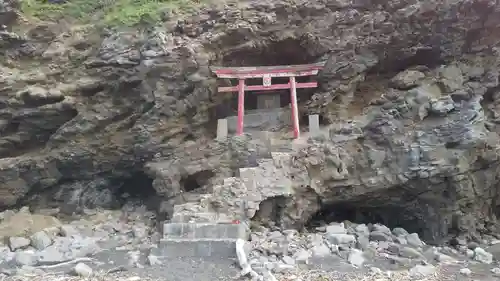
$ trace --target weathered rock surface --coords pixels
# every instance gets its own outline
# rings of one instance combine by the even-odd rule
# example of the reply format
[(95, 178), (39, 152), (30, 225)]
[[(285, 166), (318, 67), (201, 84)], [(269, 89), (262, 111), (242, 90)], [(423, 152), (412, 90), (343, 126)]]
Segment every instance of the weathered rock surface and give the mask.
[[(216, 80), (210, 73), (209, 65), (266, 65), (307, 63), (326, 59), (326, 66), (320, 75), (320, 90), (301, 93), (300, 111), (319, 113), (330, 126), (325, 137), (312, 140), (295, 154), (285, 172), (295, 177), (292, 185), (295, 195), (285, 204), (280, 221), (284, 227), (301, 227), (320, 210), (331, 208), (359, 213), (359, 221), (374, 220), (369, 214), (393, 220), (385, 224), (403, 226), (411, 232), (421, 233), (427, 242), (437, 242), (452, 232), (467, 232), (472, 239), (482, 232), (495, 230), (498, 174), (498, 89), (500, 5), (494, 1), (392, 1), (381, 4), (368, 1), (248, 1), (243, 4), (204, 8), (182, 19), (173, 18), (162, 27), (142, 32), (112, 33), (101, 39), (89, 29), (74, 29), (46, 24), (34, 27), (24, 33), (2, 32), (0, 51), (8, 60), (0, 66), (0, 207), (8, 207), (21, 200), (65, 207), (68, 213), (80, 212), (83, 206), (112, 206), (121, 199), (115, 192), (134, 189), (127, 184), (139, 177), (140, 194), (147, 187), (165, 197), (167, 214), (176, 200), (184, 202), (200, 188), (204, 190), (237, 172), (249, 158), (266, 154), (257, 143), (251, 154), (248, 147), (234, 142), (219, 144), (214, 141), (216, 120), (231, 115), (229, 95), (215, 94)], [(14, 24), (13, 1), (1, 1), (0, 19), (13, 18), (2, 24)], [(15, 235), (10, 230), (0, 230), (0, 237)], [(20, 59), (33, 61), (34, 67), (26, 67)], [(374, 233), (380, 240), (390, 233)]]

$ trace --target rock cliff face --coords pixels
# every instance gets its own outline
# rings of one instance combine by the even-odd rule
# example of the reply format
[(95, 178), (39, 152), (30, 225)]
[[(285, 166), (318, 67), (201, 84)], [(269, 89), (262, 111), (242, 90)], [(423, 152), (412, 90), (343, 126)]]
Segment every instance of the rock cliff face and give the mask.
[[(285, 207), (282, 223), (300, 227), (323, 211), (358, 220), (388, 220), (386, 224), (403, 224), (406, 229), (420, 231), (428, 241), (437, 242), (451, 234), (467, 233), (476, 238), (478, 233), (495, 230), (498, 192), (498, 123), (500, 8), (498, 1), (469, 0), (409, 1), (246, 1), (202, 8), (196, 15), (170, 19), (161, 26), (143, 31), (128, 31), (99, 34), (89, 27), (70, 27), (48, 23), (33, 24), (18, 20), (14, 1), (0, 1), (0, 53), (0, 207), (5, 208), (20, 202), (63, 204), (71, 211), (83, 205), (111, 207), (116, 203), (116, 193), (147, 193), (158, 199), (209, 186), (234, 173), (234, 169), (243, 165), (226, 147), (214, 142), (217, 119), (232, 114), (228, 105), (234, 97), (215, 93), (217, 81), (210, 73), (209, 65), (240, 66), (311, 63), (325, 59), (327, 63), (319, 78), (320, 89), (300, 93), (301, 114), (316, 113), (321, 115), (327, 134), (314, 140), (295, 154), (289, 173), (294, 174), (296, 195)], [(141, 188), (134, 191), (131, 181)], [(233, 150), (243, 153), (236, 144)]]

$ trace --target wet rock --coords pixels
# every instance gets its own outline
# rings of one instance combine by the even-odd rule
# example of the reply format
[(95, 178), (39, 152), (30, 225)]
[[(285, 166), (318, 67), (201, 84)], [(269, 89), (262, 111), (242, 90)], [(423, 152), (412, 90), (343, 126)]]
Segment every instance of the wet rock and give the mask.
[(16, 250), (28, 247), (30, 244), (30, 240), (26, 238), (22, 237), (10, 237), (8, 240), (10, 249), (13, 251), (17, 251)]
[(92, 276), (93, 272), (92, 268), (84, 263), (78, 263), (73, 269), (74, 273), (79, 276), (87, 278), (88, 277)]
[(480, 247), (476, 247), (474, 250), (474, 260), (481, 262), (481, 263), (490, 264), (493, 262), (493, 256), (492, 254), (487, 252), (483, 249)]

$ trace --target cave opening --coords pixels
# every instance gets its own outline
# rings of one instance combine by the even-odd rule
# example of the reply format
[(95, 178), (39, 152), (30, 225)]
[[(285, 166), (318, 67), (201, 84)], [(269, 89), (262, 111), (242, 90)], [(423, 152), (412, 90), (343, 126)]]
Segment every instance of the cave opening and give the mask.
[[(289, 65), (311, 64), (317, 62), (325, 54), (317, 52), (319, 48), (310, 47), (318, 43), (312, 41), (307, 36), (301, 37), (286, 38), (279, 40), (265, 40), (226, 50), (224, 50), (218, 54), (217, 64), (226, 67), (247, 67)], [(245, 92), (245, 114), (267, 112), (274, 111), (277, 115), (289, 110), (291, 99), (289, 89), (268, 91), (251, 91)], [(237, 115), (238, 102), (238, 94), (234, 93), (220, 94), (217, 95), (226, 95), (216, 108), (214, 115), (217, 119), (231, 117)], [(299, 106), (309, 100), (316, 90), (313, 88), (297, 89), (297, 101)], [(221, 79), (220, 86), (234, 86), (238, 85), (238, 79)], [(285, 84), (289, 83), (289, 77), (272, 77), (272, 84)], [(263, 85), (262, 77), (253, 79), (246, 79), (246, 85)], [(315, 81), (316, 76), (307, 76), (303, 77), (296, 77), (297, 82), (302, 83)], [(269, 130), (279, 130), (284, 128), (271, 121)], [(261, 102), (266, 99), (270, 102), (269, 103)], [(303, 113), (298, 116), (302, 117)]]
[(382, 224), (392, 229), (398, 227), (403, 228), (411, 233), (416, 232), (422, 237), (424, 233), (424, 227), (416, 214), (412, 213), (408, 209), (401, 206), (394, 206), (381, 204), (378, 206), (365, 206), (359, 202), (353, 202), (347, 203), (334, 204), (322, 204), (320, 208), (309, 220), (306, 225), (306, 228), (313, 229), (317, 227), (327, 225), (333, 222), (340, 222), (347, 221), (358, 224)]
[(197, 190), (201, 188), (206, 187), (210, 180), (216, 174), (211, 170), (204, 170), (188, 175), (181, 177), (181, 178), (180, 182), (181, 186), (185, 192), (189, 192)]
[(410, 56), (406, 55), (399, 56), (395, 55), (391, 55), (382, 60), (376, 65), (370, 69), (367, 73), (368, 76), (372, 75), (386, 77), (391, 77), (400, 72), (410, 68), (419, 66), (429, 68), (431, 69), (437, 67), (445, 62), (442, 56), (440, 48), (431, 47), (419, 48), (421, 49), (416, 50), (414, 54)]
[(149, 208), (153, 209), (157, 206), (151, 206), (152, 199), (158, 197), (156, 191), (153, 186), (153, 178), (152, 178), (142, 171), (136, 171), (129, 176), (124, 178), (121, 178), (117, 184), (118, 188), (115, 189), (114, 194), (120, 205), (122, 206), (131, 201), (135, 201), (139, 203), (144, 204)]

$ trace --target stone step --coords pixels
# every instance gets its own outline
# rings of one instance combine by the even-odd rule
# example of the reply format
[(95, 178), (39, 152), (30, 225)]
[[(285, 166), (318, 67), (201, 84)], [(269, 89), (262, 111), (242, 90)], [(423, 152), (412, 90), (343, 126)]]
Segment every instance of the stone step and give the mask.
[(206, 257), (211, 259), (214, 258), (236, 258), (236, 239), (161, 239), (158, 248), (152, 250), (152, 254), (153, 254), (159, 257), (165, 257), (169, 258), (174, 257)]
[(226, 223), (165, 223), (163, 227), (163, 238), (168, 239), (168, 238), (179, 239), (237, 239), (239, 238), (247, 240), (248, 236), (248, 229), (246, 224)]
[(180, 213), (175, 213), (170, 222), (175, 223), (230, 223), (234, 220), (226, 214), (222, 213), (208, 212), (199, 212), (195, 213), (187, 212), (178, 212)]

